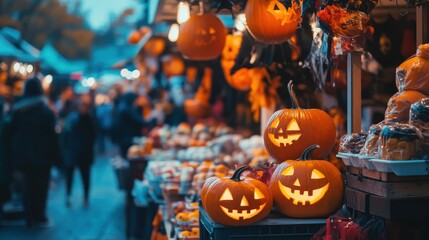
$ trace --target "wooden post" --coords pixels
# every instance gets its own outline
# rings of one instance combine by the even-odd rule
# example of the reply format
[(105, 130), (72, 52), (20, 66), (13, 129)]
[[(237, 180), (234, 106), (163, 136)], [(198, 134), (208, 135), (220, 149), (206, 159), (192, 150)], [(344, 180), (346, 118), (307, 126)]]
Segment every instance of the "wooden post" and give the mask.
[(347, 134), (355, 133), (359, 133), (361, 130), (361, 68), (361, 52), (352, 52), (347, 54)]
[(422, 6), (416, 7), (416, 39), (417, 47), (422, 44), (427, 43), (429, 42), (429, 29), (428, 31), (429, 25), (429, 16), (428, 18), (429, 12), (429, 8), (428, 3), (427, 3)]

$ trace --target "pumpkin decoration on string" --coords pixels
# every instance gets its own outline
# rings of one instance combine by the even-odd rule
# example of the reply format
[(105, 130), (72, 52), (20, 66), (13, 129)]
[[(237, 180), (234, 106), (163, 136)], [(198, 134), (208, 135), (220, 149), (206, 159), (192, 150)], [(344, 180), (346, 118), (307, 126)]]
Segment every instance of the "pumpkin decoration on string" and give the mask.
[(221, 53), (225, 44), (227, 31), (223, 24), (217, 16), (213, 14), (205, 14), (201, 15), (193, 15), (184, 23), (180, 26), (179, 35), (177, 43), (177, 46), (180, 52), (187, 58), (191, 60), (210, 60), (218, 57)]
[(167, 77), (183, 75), (185, 70), (185, 64), (182, 58), (176, 55), (167, 55), (162, 58), (162, 68), (164, 73)]
[(212, 83), (212, 69), (208, 68), (205, 68), (203, 77), (200, 85), (193, 99), (188, 99), (184, 101), (184, 109), (186, 113), (189, 117), (198, 118), (202, 118), (208, 115), (210, 109), (209, 100), (211, 95)]
[(296, 160), (288, 160), (278, 165), (272, 175), (270, 183), (270, 189), (273, 195), (274, 201), (279, 211), (286, 216), (297, 218), (309, 218), (324, 217), (333, 213), (339, 209), (343, 202), (344, 188), (344, 184), (340, 171), (331, 163), (324, 160), (309, 159), (309, 153), (319, 146), (313, 144), (304, 151), (300, 159)]
[(278, 44), (287, 41), (295, 32), (302, 20), (301, 17), (301, 12), (302, 0), (290, 0), (289, 6), (286, 6), (285, 1), (273, 0), (248, 0), (245, 9), (245, 13), (247, 24), (249, 31), (256, 40), (268, 44)]
[(165, 49), (166, 43), (164, 39), (160, 37), (152, 37), (144, 44), (143, 49), (143, 51), (151, 55), (152, 56), (157, 56), (161, 55), (164, 51)]
[(201, 198), (203, 207), (212, 220), (217, 223), (229, 226), (243, 226), (252, 224), (265, 218), (270, 212), (272, 208), (272, 197), (268, 187), (260, 181), (252, 178), (240, 179), (240, 175), (245, 171), (251, 169), (249, 166), (243, 166), (238, 168), (231, 177), (216, 178), (211, 178), (208, 182), (203, 185)]
[(134, 45), (138, 43), (141, 39), (143, 37), (142, 33), (138, 30), (133, 30), (130, 34), (128, 38), (128, 43), (130, 44), (134, 44)]
[(247, 68), (242, 68), (233, 74), (230, 73), (235, 64), (235, 60), (239, 52), (240, 47), (242, 42), (242, 35), (233, 35), (229, 34), (226, 39), (226, 43), (222, 53), (221, 65), (223, 70), (226, 82), (232, 87), (237, 90), (242, 91), (250, 90), (249, 89), (251, 85), (252, 79), (249, 74)]
[(330, 152), (335, 143), (336, 137), (336, 130), (335, 125), (331, 117), (325, 111), (318, 109), (304, 109), (300, 108), (297, 98), (293, 89), (293, 84), (291, 80), (288, 85), (288, 90), (292, 104), (292, 108), (279, 110), (272, 115), (268, 121), (264, 133), (264, 145), (271, 156), (280, 162), (290, 159), (297, 159), (306, 147), (318, 143), (321, 147), (313, 151), (314, 158), (322, 159)]

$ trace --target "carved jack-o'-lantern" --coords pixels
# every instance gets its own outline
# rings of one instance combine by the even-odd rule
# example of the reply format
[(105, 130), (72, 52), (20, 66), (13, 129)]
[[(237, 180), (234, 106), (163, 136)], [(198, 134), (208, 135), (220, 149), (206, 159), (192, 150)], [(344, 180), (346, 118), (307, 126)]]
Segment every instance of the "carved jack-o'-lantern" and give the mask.
[(331, 117), (325, 112), (319, 109), (303, 109), (299, 108), (298, 101), (292, 87), (292, 80), (288, 85), (288, 89), (292, 103), (292, 108), (279, 110), (272, 115), (268, 121), (264, 134), (264, 145), (271, 156), (280, 162), (290, 159), (297, 159), (307, 146), (315, 144), (319, 144), (321, 147), (313, 152), (313, 156), (320, 159), (324, 158), (330, 151), (335, 144), (336, 134), (336, 130), (335, 125)]
[(226, 36), (226, 29), (223, 24), (216, 15), (210, 14), (205, 14), (203, 15), (193, 15), (184, 23), (180, 27), (177, 45), (180, 52), (189, 59), (194, 60), (209, 60), (218, 57), (221, 53), (225, 44)]
[(212, 178), (203, 185), (201, 200), (204, 208), (212, 220), (220, 224), (231, 226), (240, 226), (252, 224), (264, 218), (270, 213), (272, 206), (272, 196), (267, 186), (258, 180), (249, 178), (242, 180), (240, 178), (241, 173), (249, 169), (249, 166), (243, 166), (235, 171), (232, 177)]
[(165, 46), (166, 44), (164, 39), (160, 37), (152, 37), (144, 44), (143, 49), (145, 52), (153, 56), (158, 56), (165, 50)]
[(182, 58), (178, 56), (174, 55), (169, 55), (162, 58), (162, 67), (164, 74), (168, 77), (182, 75), (184, 72), (185, 68), (185, 64)]
[(313, 145), (305, 150), (302, 157), (297, 160), (288, 160), (279, 165), (274, 172), (271, 178), (270, 185), (274, 200), (280, 212), (290, 217), (305, 218), (321, 217), (326, 216), (334, 212), (340, 208), (342, 204), (344, 189), (344, 185), (341, 174), (337, 168), (330, 162), (323, 160), (309, 160), (308, 153), (319, 146)]
[(285, 7), (285, 5), (277, 0), (249, 0), (246, 5), (245, 12), (248, 29), (255, 39), (264, 43), (271, 44), (278, 44), (286, 41), (293, 35), (302, 19), (301, 18), (301, 9), (302, 1), (291, 0), (290, 7)]

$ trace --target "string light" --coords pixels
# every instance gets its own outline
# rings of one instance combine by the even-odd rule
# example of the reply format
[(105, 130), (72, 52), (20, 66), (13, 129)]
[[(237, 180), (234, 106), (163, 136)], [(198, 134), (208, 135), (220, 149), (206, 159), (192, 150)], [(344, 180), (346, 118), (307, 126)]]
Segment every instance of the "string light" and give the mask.
[(169, 30), (168, 37), (169, 41), (174, 42), (176, 42), (178, 38), (179, 34), (179, 25), (177, 23), (173, 23), (170, 28)]
[(189, 3), (185, 2), (179, 2), (178, 6), (177, 15), (177, 21), (180, 25), (181, 24), (187, 21), (190, 17), (190, 8)]

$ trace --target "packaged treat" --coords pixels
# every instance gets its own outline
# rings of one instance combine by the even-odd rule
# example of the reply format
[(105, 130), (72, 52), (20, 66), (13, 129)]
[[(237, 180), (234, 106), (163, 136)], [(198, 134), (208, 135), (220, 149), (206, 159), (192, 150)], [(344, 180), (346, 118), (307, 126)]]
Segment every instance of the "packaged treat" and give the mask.
[(421, 92), (429, 96), (429, 43), (419, 45), (416, 55), (404, 61), (401, 65), (396, 68), (396, 86), (400, 92), (409, 90), (413, 90)]
[(407, 123), (409, 119), (410, 111), (410, 106), (414, 103), (426, 97), (425, 95), (417, 91), (405, 91), (401, 92), (397, 92), (389, 99), (386, 111), (385, 112), (385, 121), (394, 121), (398, 122)]
[(425, 98), (411, 105), (410, 114), (410, 118), (409, 120), (410, 124), (416, 127), (421, 131), (424, 138), (422, 147), (423, 159), (428, 159), (429, 157), (429, 98)]
[(360, 133), (355, 133), (344, 135), (340, 140), (340, 145), (339, 152), (344, 153), (349, 153), (358, 154), (363, 147), (366, 141), (367, 134), (362, 132)]
[(409, 124), (398, 123), (396, 124), (388, 125), (383, 127), (381, 131), (381, 158), (387, 160), (404, 160), (415, 159), (419, 158), (419, 156), (421, 149), (421, 145), (423, 138), (421, 131), (417, 128)]
[(382, 127), (385, 126), (385, 122), (379, 122), (381, 123), (371, 125), (371, 126), (368, 131), (368, 133), (365, 144), (364, 145), (360, 152), (360, 155), (369, 156), (379, 156), (380, 136)]

